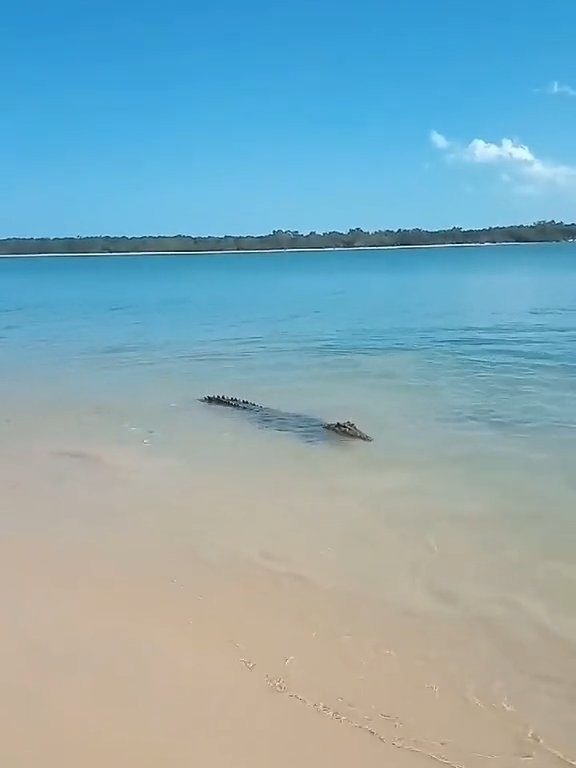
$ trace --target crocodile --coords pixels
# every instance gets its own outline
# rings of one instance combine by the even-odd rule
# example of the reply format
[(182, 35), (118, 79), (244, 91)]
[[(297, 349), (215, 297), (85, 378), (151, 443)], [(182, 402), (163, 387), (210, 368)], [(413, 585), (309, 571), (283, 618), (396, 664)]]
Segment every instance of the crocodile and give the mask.
[(311, 416), (286, 412), (264, 406), (248, 400), (224, 395), (207, 395), (199, 399), (204, 403), (249, 412), (259, 426), (267, 427), (286, 432), (294, 432), (306, 441), (311, 442), (319, 440), (326, 431), (342, 437), (370, 442), (374, 439), (362, 431), (352, 422), (348, 421), (340, 422), (326, 422)]

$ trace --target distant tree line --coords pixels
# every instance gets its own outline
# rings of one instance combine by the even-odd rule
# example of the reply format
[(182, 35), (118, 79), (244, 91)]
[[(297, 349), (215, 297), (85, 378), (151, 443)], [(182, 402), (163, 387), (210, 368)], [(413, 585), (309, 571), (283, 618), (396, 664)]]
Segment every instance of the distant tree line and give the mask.
[(464, 229), (457, 227), (450, 229), (431, 231), (420, 229), (408, 229), (365, 231), (359, 228), (343, 232), (333, 231), (321, 233), (313, 231), (305, 234), (290, 230), (274, 230), (271, 234), (251, 236), (208, 236), (196, 237), (187, 235), (128, 237), (105, 236), (49, 238), (10, 238), (0, 240), (0, 254), (6, 255), (47, 254), (65, 255), (70, 254), (149, 252), (149, 253), (223, 250), (238, 251), (316, 249), (327, 248), (363, 248), (370, 247), (497, 243), (563, 242), (576, 240), (576, 224), (553, 221), (539, 221), (532, 224), (478, 229)]

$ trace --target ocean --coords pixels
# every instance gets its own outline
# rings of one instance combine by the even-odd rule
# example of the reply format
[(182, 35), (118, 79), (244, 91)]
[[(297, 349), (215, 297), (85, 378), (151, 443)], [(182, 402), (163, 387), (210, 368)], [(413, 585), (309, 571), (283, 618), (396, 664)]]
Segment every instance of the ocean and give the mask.
[[(457, 669), (463, 692), (472, 678), (528, 724), (544, 731), (553, 745), (544, 758), (573, 747), (576, 677), (576, 243), (508, 246), (242, 254), (0, 258), (0, 354), (3, 427), (0, 448), (8, 490), (18, 501), (5, 507), (0, 522), (2, 536), (146, 538), (148, 549), (171, 547), (217, 562), (234, 559), (370, 604), (378, 614), (414, 623), (416, 635), (405, 643), (420, 660), (428, 651)], [(117, 509), (109, 498), (95, 518), (94, 497), (84, 509), (82, 492), (72, 515), (70, 501), (42, 505), (18, 473), (26, 456), (42, 476), (44, 456), (64, 462), (40, 493), (64, 493), (69, 476), (92, 459), (122, 462), (121, 481), (127, 485), (142, 460), (149, 485), (138, 514), (124, 496)], [(285, 411), (329, 421), (351, 420), (375, 439), (372, 443), (310, 437), (290, 421), (280, 431), (240, 413), (201, 404), (199, 398), (209, 393), (234, 395)], [(457, 631), (459, 640), (448, 652), (444, 633)], [(427, 648), (424, 627), (436, 627)]]

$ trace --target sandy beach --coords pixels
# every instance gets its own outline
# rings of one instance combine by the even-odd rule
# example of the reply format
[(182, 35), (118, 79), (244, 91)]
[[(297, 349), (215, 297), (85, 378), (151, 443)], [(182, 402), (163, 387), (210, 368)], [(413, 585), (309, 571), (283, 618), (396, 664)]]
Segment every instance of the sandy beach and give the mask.
[(322, 592), (296, 578), (236, 565), (225, 568), (194, 561), (185, 567), (143, 563), (123, 550), (112, 552), (93, 546), (11, 538), (2, 541), (2, 597), (6, 626), (0, 645), (4, 657), (12, 660), (2, 677), (3, 722), (0, 755), (3, 763), (17, 768), (39, 764), (54, 766), (190, 765), (190, 761), (219, 766), (291, 766), (298, 763), (322, 766), (375, 765), (422, 766), (435, 763), (453, 766), (482, 764), (489, 756), (500, 757), (506, 765), (520, 765), (531, 756), (540, 765), (555, 764), (545, 745), (537, 744), (502, 692), (459, 689), (448, 670), (434, 660), (415, 654), (409, 643), (415, 629), (371, 620), (348, 601)]
[(86, 252), (55, 254), (57, 253), (0, 254), (0, 258), (20, 258), (49, 257), (60, 258), (64, 257), (119, 256), (194, 256), (221, 255), (226, 254), (230, 255), (257, 254), (281, 254), (315, 252), (329, 252), (379, 251), (398, 250), (431, 249), (454, 248), (471, 248), (491, 246), (513, 246), (542, 245), (541, 242), (526, 243), (510, 242), (503, 242), (479, 243), (455, 243), (439, 244), (405, 245), (329, 248), (296, 248), (290, 249), (240, 250), (178, 251), (174, 252), (164, 251)]
[[(540, 722), (546, 703), (534, 701), (500, 649), (487, 643), (476, 623), (422, 617), (340, 587), (328, 587), (304, 574), (270, 539), (270, 547), (252, 558), (205, 540), (199, 521), (203, 514), (245, 517), (249, 538), (258, 537), (257, 497), (240, 488), (240, 475), (228, 474), (228, 493), (211, 478), (139, 447), (110, 443), (95, 431), (87, 440), (83, 423), (61, 412), (46, 420), (41, 435), (34, 433), (34, 412), (6, 425), (1, 450), (4, 522), (0, 544), (0, 586), (4, 620), (0, 650), (7, 663), (2, 670), (0, 762), (13, 768), (96, 766), (185, 766), (195, 763), (218, 766), (366, 765), (479, 767), (497, 759), (503, 765), (555, 766), (569, 748), (551, 726), (533, 733), (534, 718)], [(315, 513), (328, 519), (331, 501), (328, 497)], [(306, 488), (298, 493), (299, 504), (306, 503)]]

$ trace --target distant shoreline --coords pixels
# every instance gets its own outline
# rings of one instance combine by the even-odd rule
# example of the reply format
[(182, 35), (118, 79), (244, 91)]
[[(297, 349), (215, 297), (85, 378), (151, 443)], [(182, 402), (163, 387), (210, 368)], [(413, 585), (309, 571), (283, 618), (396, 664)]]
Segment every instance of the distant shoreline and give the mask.
[(223, 255), (278, 254), (312, 252), (361, 251), (372, 251), (453, 248), (469, 248), (503, 246), (526, 246), (560, 244), (569, 244), (575, 242), (570, 240), (551, 241), (538, 241), (520, 242), (514, 241), (463, 243), (448, 243), (403, 245), (332, 247), (309, 248), (257, 249), (246, 250), (240, 249), (176, 251), (118, 251), (57, 253), (51, 252), (0, 254), (0, 259), (29, 258), (56, 258), (139, 256), (168, 256)]

